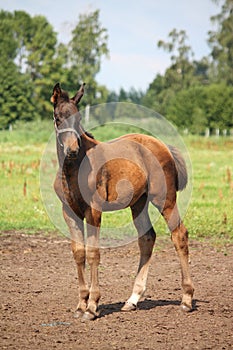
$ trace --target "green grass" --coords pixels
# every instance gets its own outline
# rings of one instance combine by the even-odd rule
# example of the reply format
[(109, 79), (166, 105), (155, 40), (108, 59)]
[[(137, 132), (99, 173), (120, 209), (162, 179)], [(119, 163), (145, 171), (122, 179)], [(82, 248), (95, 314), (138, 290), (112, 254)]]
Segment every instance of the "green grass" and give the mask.
[[(40, 194), (39, 173), (41, 157), (47, 141), (53, 129), (51, 121), (45, 122), (36, 122), (25, 125), (19, 124), (16, 129), (11, 132), (7, 131), (0, 131), (0, 178), (1, 194), (0, 217), (0, 230), (23, 230), (28, 233), (40, 230), (49, 231), (56, 229), (49, 219), (43, 205)], [(187, 136), (183, 139), (190, 153), (193, 169), (193, 188), (192, 199), (184, 221), (189, 230), (191, 238), (199, 239), (210, 238), (216, 242), (233, 242), (233, 162), (233, 140), (229, 138), (211, 138), (207, 139), (199, 137)], [(116, 227), (121, 227), (121, 240), (126, 232), (135, 235), (131, 220), (130, 210), (123, 211), (103, 214), (103, 236), (107, 237), (108, 233), (104, 228), (109, 228), (109, 235), (116, 238)], [(112, 130), (102, 127), (92, 131), (97, 139), (104, 140), (113, 138), (125, 133), (139, 131), (129, 126), (127, 131), (116, 125)], [(160, 234), (167, 234), (167, 229), (162, 218), (156, 221), (156, 231)], [(151, 208), (151, 217), (157, 216), (155, 208)]]
[(48, 219), (41, 201), (39, 181), (39, 169), (41, 156), (48, 138), (53, 129), (52, 123), (47, 121), (38, 121), (33, 123), (23, 124), (19, 123), (15, 125), (12, 132), (6, 131), (0, 131), (0, 174), (1, 194), (0, 217), (0, 230), (28, 230), (32, 231), (40, 229), (52, 229), (53, 226)]
[(188, 147), (192, 160), (194, 180), (193, 185), (192, 201), (185, 219), (185, 222), (189, 228), (191, 236), (199, 238), (204, 237), (211, 237), (218, 241), (225, 240), (233, 240), (233, 174), (233, 140), (220, 138), (206, 139), (193, 137), (186, 140), (186, 144)]

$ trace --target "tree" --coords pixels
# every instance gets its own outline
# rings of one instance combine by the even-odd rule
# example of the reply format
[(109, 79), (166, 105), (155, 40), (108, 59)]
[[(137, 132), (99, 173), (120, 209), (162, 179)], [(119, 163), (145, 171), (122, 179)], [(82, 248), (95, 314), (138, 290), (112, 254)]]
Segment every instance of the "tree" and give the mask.
[(213, 129), (218, 128), (222, 129), (229, 128), (229, 129), (233, 128), (233, 86), (228, 86), (224, 83), (219, 84), (212, 84), (206, 87), (205, 90), (206, 95), (204, 103), (205, 113), (207, 117), (208, 121), (208, 127)]
[(60, 81), (63, 62), (62, 58), (59, 54), (59, 47), (57, 45), (57, 35), (52, 27), (44, 16), (36, 16), (32, 18), (31, 23), (30, 39), (26, 43), (25, 57), (27, 66), (26, 71), (30, 76), (34, 86), (34, 96), (36, 103), (38, 112), (42, 118), (51, 114), (51, 105), (48, 98), (51, 93), (52, 82)]
[(76, 89), (80, 80), (84, 80), (87, 84), (87, 97), (88, 103), (92, 103), (93, 100), (98, 103), (107, 101), (108, 91), (104, 86), (98, 86), (95, 78), (100, 69), (102, 57), (108, 54), (107, 41), (107, 30), (103, 28), (99, 22), (99, 10), (87, 15), (80, 15), (78, 24), (74, 29), (72, 33), (73, 37), (68, 46), (57, 42), (57, 35), (51, 25), (44, 16), (31, 16), (23, 11), (15, 11), (12, 13), (5, 11), (0, 11), (0, 32), (1, 94), (0, 98), (1, 102), (1, 127), (4, 127), (15, 120), (22, 118), (28, 120), (37, 116), (43, 117), (50, 117), (51, 113), (51, 105), (49, 98), (51, 94), (52, 86), (58, 81), (62, 82), (64, 89), (71, 91)]
[(141, 104), (144, 94), (143, 91), (139, 90), (137, 90), (133, 87), (131, 87), (128, 93), (128, 98), (130, 102), (137, 104)]
[(199, 61), (194, 60), (193, 64), (194, 66), (194, 75), (195, 81), (205, 85), (209, 83), (209, 76), (210, 62), (208, 57), (204, 57)]
[(213, 129), (218, 128), (222, 129), (229, 128), (229, 129), (233, 127), (233, 87), (227, 86), (224, 84), (210, 84), (212, 85), (203, 86), (199, 85), (193, 86), (188, 89), (178, 92), (175, 97), (171, 99), (167, 111), (167, 117), (180, 128), (183, 129), (187, 128), (194, 133), (203, 133), (206, 127)]
[(26, 56), (27, 58), (27, 46), (30, 41), (31, 43), (32, 37), (32, 19), (29, 14), (23, 11), (15, 11), (13, 15), (12, 23), (11, 26), (11, 30), (12, 32), (17, 45), (16, 53), (16, 57), (15, 61), (21, 72), (24, 72), (27, 65)]
[(1, 37), (0, 44), (0, 55), (1, 63), (7, 61), (12, 61), (16, 58), (17, 52), (17, 43), (14, 36), (14, 31), (12, 31), (13, 17), (11, 13), (1, 10), (0, 15), (0, 39)]
[(6, 128), (11, 124), (20, 119), (27, 121), (33, 120), (36, 116), (35, 109), (33, 102), (33, 89), (32, 84), (28, 81), (28, 77), (20, 72), (14, 62), (10, 61), (5, 61), (0, 66), (0, 129)]
[(165, 87), (165, 79), (163, 75), (157, 74), (155, 78), (149, 86), (145, 94), (142, 99), (142, 104), (148, 107), (153, 109), (158, 112), (162, 114), (164, 114), (162, 108), (162, 92), (164, 91)]
[(168, 36), (168, 41), (159, 40), (157, 44), (159, 48), (162, 48), (171, 54), (171, 66), (167, 68), (164, 75), (157, 75), (154, 80), (150, 85), (142, 101), (146, 106), (154, 109), (163, 115), (167, 115), (171, 101), (173, 100), (178, 92), (187, 89), (191, 86), (208, 81), (208, 60), (205, 58), (199, 62), (194, 60), (194, 55), (190, 45), (187, 44), (188, 36), (184, 30), (173, 29)]
[[(212, 50), (211, 55), (213, 59), (214, 67), (215, 74), (218, 81), (226, 81), (229, 86), (233, 84), (233, 0), (224, 0), (221, 8), (221, 12), (217, 15), (211, 17), (211, 21), (215, 24), (217, 24), (217, 30), (213, 31), (209, 31), (209, 37), (208, 41)], [(218, 4), (223, 1), (216, 0), (212, 0)]]
[[(64, 62), (57, 46), (57, 39), (56, 34), (46, 18), (42, 16), (38, 16), (32, 17), (24, 11), (16, 11), (12, 13), (1, 11), (0, 16), (0, 23), (1, 51), (0, 55), (2, 64), (9, 62), (10, 77), (13, 79), (12, 74), (15, 74), (15, 81), (24, 79), (27, 87), (30, 86), (33, 92), (33, 104), (36, 109), (34, 115), (40, 115), (42, 118), (49, 115), (51, 111), (51, 105), (48, 98), (51, 92), (52, 81), (59, 81), (62, 70), (62, 66)], [(15, 64), (17, 69), (12, 69)], [(22, 97), (25, 94), (22, 91)], [(4, 65), (5, 69), (9, 68)], [(20, 73), (18, 77), (16, 75)]]
[[(179, 100), (176, 101), (177, 96), (181, 96), (181, 99), (189, 97), (190, 101), (194, 101), (194, 96), (191, 95), (199, 91), (197, 86), (209, 84), (209, 69), (210, 63), (206, 56), (199, 61), (194, 60), (194, 54), (191, 48), (187, 43), (188, 37), (184, 30), (173, 29), (168, 36), (168, 41), (158, 41), (158, 46), (171, 54), (171, 65), (166, 70), (164, 75), (157, 75), (154, 80), (150, 85), (142, 101), (146, 106), (154, 109), (161, 114), (171, 119), (178, 127), (187, 127), (192, 125), (193, 115), (194, 119), (200, 123), (200, 128), (204, 125), (206, 121), (201, 107), (189, 105), (189, 110), (186, 110), (188, 103), (184, 102), (184, 106), (181, 106)], [(190, 89), (196, 85), (198, 89)], [(187, 89), (189, 92), (187, 96), (186, 95)]]
[(87, 84), (87, 100), (90, 105), (94, 101), (98, 90), (98, 86), (95, 78), (101, 67), (101, 60), (105, 55), (107, 58), (109, 51), (107, 45), (107, 38), (108, 40), (107, 30), (101, 26), (99, 19), (99, 10), (97, 10), (88, 14), (80, 15), (78, 23), (72, 32), (72, 38), (69, 44), (69, 55), (70, 59), (69, 64), (70, 69), (69, 74), (69, 84), (68, 89), (72, 89), (78, 85), (82, 81)]
[(5, 128), (18, 119), (31, 120), (35, 117), (35, 108), (32, 100), (33, 92), (33, 88), (28, 75), (21, 72), (16, 63), (18, 61), (18, 49), (19, 45), (18, 41), (19, 37), (17, 37), (15, 27), (16, 29), (15, 15), (1, 10), (0, 15), (0, 63), (0, 129)]
[(168, 35), (170, 41), (166, 42), (159, 40), (157, 44), (159, 48), (162, 48), (170, 53), (171, 53), (171, 60), (172, 64), (170, 68), (166, 70), (165, 77), (165, 83), (167, 88), (173, 86), (177, 89), (181, 89), (190, 86), (190, 81), (192, 77), (194, 69), (192, 62), (193, 56), (194, 56), (193, 52), (191, 48), (187, 43), (188, 36), (184, 30), (176, 31), (178, 30), (174, 29)]
[(118, 101), (121, 102), (129, 102), (128, 98), (128, 94), (126, 90), (125, 89), (121, 87), (119, 92)]
[(205, 115), (205, 111), (204, 102), (206, 97), (203, 86), (193, 86), (188, 89), (183, 90), (178, 92), (174, 97), (170, 99), (170, 102), (167, 109), (167, 118), (172, 121), (175, 125), (181, 129), (188, 129), (194, 133), (203, 131), (208, 125), (207, 119)]

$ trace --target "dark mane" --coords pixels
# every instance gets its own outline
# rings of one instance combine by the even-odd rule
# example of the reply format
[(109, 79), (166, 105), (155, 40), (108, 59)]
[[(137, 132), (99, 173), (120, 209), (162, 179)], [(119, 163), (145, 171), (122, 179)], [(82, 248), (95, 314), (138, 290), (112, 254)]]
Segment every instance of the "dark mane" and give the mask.
[(86, 131), (85, 130), (85, 134), (92, 139), (96, 139), (94, 137), (90, 132)]

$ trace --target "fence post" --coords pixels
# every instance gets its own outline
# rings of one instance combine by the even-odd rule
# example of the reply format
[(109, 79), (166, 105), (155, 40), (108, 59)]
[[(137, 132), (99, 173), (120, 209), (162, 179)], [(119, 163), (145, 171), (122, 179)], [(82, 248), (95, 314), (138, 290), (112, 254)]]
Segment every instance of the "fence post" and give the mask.
[(87, 125), (89, 123), (90, 113), (90, 106), (88, 103), (85, 108), (85, 124)]
[(206, 128), (205, 133), (205, 137), (209, 138), (208, 137), (210, 136), (210, 129), (208, 128)]

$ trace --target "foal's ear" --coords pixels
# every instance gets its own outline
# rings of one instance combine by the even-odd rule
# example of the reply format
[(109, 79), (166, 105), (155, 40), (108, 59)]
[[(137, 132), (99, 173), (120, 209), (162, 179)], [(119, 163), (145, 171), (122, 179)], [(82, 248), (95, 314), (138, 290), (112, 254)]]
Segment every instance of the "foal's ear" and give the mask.
[(61, 96), (62, 92), (60, 85), (60, 83), (58, 83), (54, 86), (53, 91), (53, 95), (51, 97), (50, 101), (54, 104), (56, 104), (59, 97)]
[(80, 88), (76, 94), (71, 100), (72, 100), (76, 103), (74, 104), (78, 104), (80, 101), (84, 93), (84, 89), (85, 83), (83, 83)]

